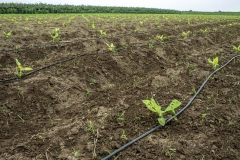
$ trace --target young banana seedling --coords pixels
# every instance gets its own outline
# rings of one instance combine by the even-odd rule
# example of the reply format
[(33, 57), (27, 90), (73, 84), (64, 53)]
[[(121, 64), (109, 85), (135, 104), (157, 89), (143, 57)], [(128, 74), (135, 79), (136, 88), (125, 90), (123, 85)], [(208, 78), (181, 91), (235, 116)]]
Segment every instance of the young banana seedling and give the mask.
[(209, 57), (208, 62), (212, 64), (213, 69), (216, 70), (216, 68), (218, 65), (218, 57), (216, 57), (216, 59), (215, 57), (212, 61)]
[(15, 75), (21, 78), (24, 74), (23, 72), (25, 71), (29, 71), (34, 69), (27, 67), (23, 67), (20, 62), (16, 59), (16, 63), (17, 65), (15, 73)]
[(139, 24), (142, 25), (143, 25), (144, 21), (140, 21)]
[(162, 41), (170, 39), (171, 36), (163, 36), (165, 35), (159, 36), (157, 35), (156, 37), (159, 41), (163, 42)]
[(200, 31), (204, 34), (208, 33), (208, 29), (203, 30), (205, 29), (200, 29)]
[(95, 29), (95, 27), (94, 20), (91, 25), (91, 28), (94, 29)]
[(142, 101), (147, 107), (147, 108), (153, 112), (159, 113), (158, 114), (159, 116), (158, 121), (160, 125), (164, 126), (166, 122), (166, 118), (163, 116), (168, 113), (173, 113), (174, 115), (174, 119), (177, 120), (176, 113), (175, 114), (175, 109), (179, 107), (181, 104), (181, 102), (175, 99), (173, 100), (165, 110), (162, 110), (162, 107), (156, 103), (154, 99), (152, 98), (149, 100), (142, 100)]
[(237, 52), (239, 52), (240, 50), (240, 46), (236, 47), (237, 46), (233, 46), (233, 49)]
[(186, 32), (182, 32), (182, 37), (183, 35), (184, 39), (188, 37), (191, 32), (192, 31), (188, 31)]
[(107, 43), (106, 44), (108, 47), (109, 51), (114, 52), (116, 52), (115, 47), (112, 42), (110, 45)]
[(55, 40), (60, 40), (60, 35), (59, 34), (60, 28), (55, 28), (52, 34), (50, 31), (49, 34), (51, 37), (53, 42), (57, 41)]
[[(66, 22), (61, 23), (63, 24), (63, 27), (66, 27), (68, 23), (68, 22), (64, 21)], [(69, 22), (69, 23), (70, 23), (71, 22)]]
[(12, 35), (12, 31), (8, 31), (10, 32), (3, 32), (5, 38), (11, 37)]
[(101, 36), (105, 36), (106, 35), (106, 31), (100, 30), (99, 31)]

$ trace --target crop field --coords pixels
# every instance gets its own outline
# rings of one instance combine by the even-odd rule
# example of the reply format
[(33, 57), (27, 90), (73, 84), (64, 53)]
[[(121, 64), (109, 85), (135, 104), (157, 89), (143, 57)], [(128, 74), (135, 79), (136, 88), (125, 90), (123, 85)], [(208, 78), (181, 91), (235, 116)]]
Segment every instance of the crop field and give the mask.
[[(217, 70), (233, 57), (240, 54), (240, 16), (187, 15), (106, 14), (48, 14), (46, 15), (0, 15), (0, 159), (14, 160), (19, 159), (53, 160), (102, 159), (122, 146), (157, 126), (161, 126), (153, 132), (117, 153), (108, 159), (114, 160), (140, 159), (171, 160), (221, 160), (240, 159), (240, 60), (238, 56), (222, 69)], [(188, 104), (194, 95), (197, 95), (189, 107), (174, 120), (168, 123), (167, 119), (172, 117)], [(205, 84), (200, 93), (198, 90), (213, 71), (217, 71)]]

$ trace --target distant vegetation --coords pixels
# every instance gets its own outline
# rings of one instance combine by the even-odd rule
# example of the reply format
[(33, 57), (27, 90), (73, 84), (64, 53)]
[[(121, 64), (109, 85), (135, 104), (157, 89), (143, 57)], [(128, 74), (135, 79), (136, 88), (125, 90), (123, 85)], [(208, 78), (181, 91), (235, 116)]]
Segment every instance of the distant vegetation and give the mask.
[(12, 13), (19, 14), (37, 14), (58, 13), (142, 13), (163, 14), (173, 14), (180, 13), (180, 11), (173, 10), (167, 9), (144, 8), (134, 7), (111, 7), (95, 6), (75, 5), (56, 5), (39, 3), (37, 4), (33, 4), (13, 3), (0, 3), (0, 13), (3, 14), (14, 14)]
[(38, 14), (59, 13), (124, 13), (155, 14), (223, 14), (240, 15), (240, 12), (220, 12), (222, 11), (214, 12), (206, 12), (186, 11), (180, 11), (168, 9), (147, 8), (135, 7), (112, 7), (96, 6), (76, 5), (56, 5), (40, 3), (33, 4), (15, 3), (0, 3), (0, 14)]

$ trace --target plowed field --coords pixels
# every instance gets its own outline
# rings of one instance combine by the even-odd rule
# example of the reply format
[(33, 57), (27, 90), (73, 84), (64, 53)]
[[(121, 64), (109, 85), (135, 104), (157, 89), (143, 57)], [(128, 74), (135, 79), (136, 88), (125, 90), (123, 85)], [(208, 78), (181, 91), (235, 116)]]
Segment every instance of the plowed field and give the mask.
[[(158, 115), (147, 109), (142, 100), (153, 98), (164, 108), (174, 99), (180, 100), (182, 104), (176, 111), (185, 106), (205, 80), (214, 70), (208, 60), (218, 57), (219, 61), (218, 67), (224, 64), (232, 57), (239, 54), (232, 47), (240, 45), (240, 19), (237, 17), (161, 15), (116, 15), (77, 15), (27, 16), (4, 16), (0, 17), (1, 30), (0, 43), (0, 159), (47, 160), (64, 159), (101, 159), (128, 142), (158, 125)], [(233, 61), (223, 69), (219, 71), (209, 80), (188, 109), (179, 116), (177, 120), (172, 122), (152, 133), (110, 158), (122, 160), (132, 159), (143, 160), (149, 159), (164, 160), (168, 159), (191, 160), (223, 160), (240, 159), (240, 58)], [(19, 78), (14, 74), (16, 67), (15, 58), (25, 67), (31, 67), (34, 71), (25, 71), (25, 76)], [(53, 41), (50, 35), (55, 28), (59, 28), (60, 39)], [(107, 43), (115, 45), (114, 52), (110, 51)], [(12, 36), (4, 37), (3, 32), (12, 32)], [(107, 34), (101, 35), (99, 29)], [(189, 34), (184, 36), (184, 32)]]

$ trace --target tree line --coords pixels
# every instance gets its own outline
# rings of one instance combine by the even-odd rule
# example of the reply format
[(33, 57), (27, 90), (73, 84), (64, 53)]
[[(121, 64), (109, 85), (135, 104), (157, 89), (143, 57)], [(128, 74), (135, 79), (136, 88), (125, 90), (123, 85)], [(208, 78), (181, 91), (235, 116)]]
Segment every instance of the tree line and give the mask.
[(220, 12), (222, 11), (214, 12), (200, 12), (189, 10), (191, 11), (181, 11), (169, 9), (146, 8), (140, 7), (113, 7), (101, 6), (79, 5), (58, 5), (39, 3), (34, 4), (18, 3), (0, 3), (0, 14), (46, 14), (53, 13), (51, 14), (58, 13), (125, 13), (146, 14), (211, 14), (240, 15), (240, 12)]
[(163, 14), (173, 14), (180, 13), (180, 12), (176, 10), (164, 9), (148, 8), (134, 7), (111, 7), (99, 6), (79, 5), (58, 5), (39, 3), (34, 4), (16, 3), (0, 3), (0, 14), (38, 14), (59, 13), (142, 13)]

